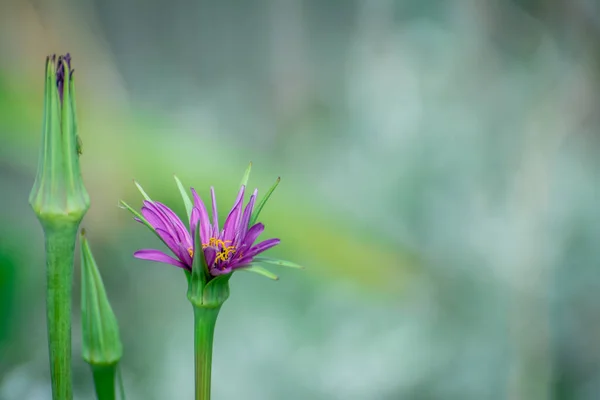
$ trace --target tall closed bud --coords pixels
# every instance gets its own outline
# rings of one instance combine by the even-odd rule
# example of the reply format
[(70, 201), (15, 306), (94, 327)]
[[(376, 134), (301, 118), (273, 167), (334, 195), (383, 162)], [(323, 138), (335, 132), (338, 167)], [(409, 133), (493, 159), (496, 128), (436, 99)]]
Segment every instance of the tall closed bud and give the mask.
[(55, 56), (47, 57), (46, 63), (42, 141), (37, 174), (29, 199), (31, 206), (45, 229), (60, 228), (65, 226), (73, 226), (77, 227), (89, 207), (90, 202), (88, 194), (83, 184), (79, 163), (80, 148), (77, 133), (74, 78), (70, 54), (63, 56)]
[(104, 366), (117, 364), (122, 356), (122, 347), (117, 320), (108, 300), (100, 274), (92, 253), (84, 231), (82, 231), (80, 239), (81, 251), (81, 266), (82, 288), (81, 309), (83, 357), (86, 362), (93, 366)]

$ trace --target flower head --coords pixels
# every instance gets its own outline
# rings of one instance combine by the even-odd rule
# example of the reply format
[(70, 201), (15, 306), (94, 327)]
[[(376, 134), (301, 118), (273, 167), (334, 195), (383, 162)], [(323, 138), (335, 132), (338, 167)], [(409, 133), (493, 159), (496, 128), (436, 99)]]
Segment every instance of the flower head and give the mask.
[[(189, 221), (189, 227), (185, 226), (181, 219), (166, 205), (148, 198), (144, 201), (140, 216), (135, 218), (150, 227), (171, 251), (174, 257), (156, 249), (143, 249), (133, 253), (136, 258), (170, 264), (191, 271), (194, 258), (199, 255), (204, 256), (208, 270), (211, 276), (228, 274), (237, 269), (249, 266), (257, 255), (279, 244), (280, 240), (275, 238), (267, 240), (254, 244), (264, 230), (263, 223), (250, 224), (252, 218), (258, 190), (254, 191), (245, 207), (243, 206), (245, 189), (243, 184), (221, 230), (219, 226), (216, 199), (214, 190), (211, 186), (212, 210), (212, 222), (204, 203), (196, 191), (192, 188), (193, 201)], [(201, 248), (196, 248), (195, 241), (196, 229), (199, 229)]]

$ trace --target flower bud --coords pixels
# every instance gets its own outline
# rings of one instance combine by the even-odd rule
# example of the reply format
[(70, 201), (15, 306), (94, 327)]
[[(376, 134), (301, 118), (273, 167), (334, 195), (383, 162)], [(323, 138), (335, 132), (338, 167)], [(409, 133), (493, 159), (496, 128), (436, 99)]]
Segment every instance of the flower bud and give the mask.
[(31, 206), (45, 228), (49, 226), (78, 225), (89, 207), (90, 200), (87, 192), (83, 184), (79, 163), (79, 151), (80, 147), (77, 132), (74, 80), (70, 54), (57, 57), (48, 57), (46, 61), (45, 92), (42, 142), (36, 178), (29, 199)]
[(81, 313), (83, 344), (82, 354), (85, 361), (93, 365), (109, 365), (116, 364), (122, 357), (122, 347), (117, 320), (108, 300), (101, 277), (84, 232), (82, 229), (80, 241), (81, 249), (81, 274), (82, 278)]

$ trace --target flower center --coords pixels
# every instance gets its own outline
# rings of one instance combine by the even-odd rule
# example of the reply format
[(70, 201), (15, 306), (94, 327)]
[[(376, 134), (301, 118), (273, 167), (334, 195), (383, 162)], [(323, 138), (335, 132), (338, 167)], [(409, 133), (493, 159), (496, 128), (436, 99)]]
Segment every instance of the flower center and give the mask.
[(215, 261), (222, 260), (222, 261), (226, 261), (231, 258), (231, 257), (234, 253), (235, 255), (236, 247), (232, 245), (233, 246), (226, 246), (224, 247), (217, 253)]
[(192, 247), (188, 248), (187, 250), (191, 258), (192, 257), (193, 259), (194, 252)]
[(232, 241), (224, 241), (220, 239), (211, 237), (208, 244), (202, 244), (203, 249), (207, 247), (214, 247), (217, 251), (215, 262), (219, 261), (226, 261), (230, 259), (234, 255), (236, 251), (236, 247), (233, 245), (226, 245)]

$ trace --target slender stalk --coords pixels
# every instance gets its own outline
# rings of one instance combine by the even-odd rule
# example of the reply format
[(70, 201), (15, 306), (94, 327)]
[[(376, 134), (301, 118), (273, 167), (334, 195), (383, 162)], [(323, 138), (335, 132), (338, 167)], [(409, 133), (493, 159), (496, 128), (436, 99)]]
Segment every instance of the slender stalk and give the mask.
[(115, 381), (116, 376), (117, 364), (113, 365), (92, 365), (92, 370), (96, 394), (98, 400), (116, 400), (116, 379)]
[(195, 358), (195, 400), (210, 400), (211, 390), (211, 377), (212, 351), (215, 325), (220, 308), (220, 307), (194, 307), (194, 336)]
[(71, 344), (71, 303), (74, 249), (78, 223), (45, 228), (47, 271), (47, 322), (53, 400), (72, 400)]

